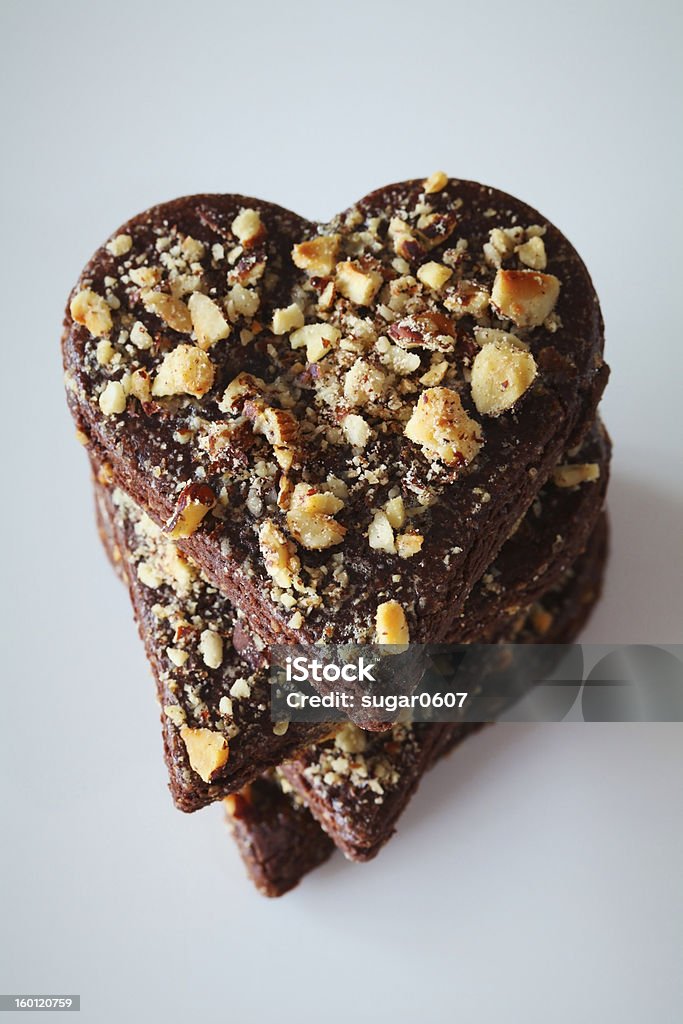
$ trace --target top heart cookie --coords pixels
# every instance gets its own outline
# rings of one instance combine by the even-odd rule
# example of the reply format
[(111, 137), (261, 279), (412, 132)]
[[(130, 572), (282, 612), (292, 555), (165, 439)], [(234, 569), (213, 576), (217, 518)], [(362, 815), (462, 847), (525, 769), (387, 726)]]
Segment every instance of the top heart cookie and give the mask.
[(582, 260), (561, 233), (528, 206), (494, 189), (440, 175), (379, 189), (324, 226), (267, 203), (235, 195), (199, 195), (159, 205), (128, 222), (91, 258), (69, 300), (63, 342), (68, 399), (84, 440), (120, 485), (178, 540), (267, 642), (317, 641), (420, 642), (442, 639), (474, 585), (567, 448), (575, 444), (590, 424), (607, 377), (599, 303)]

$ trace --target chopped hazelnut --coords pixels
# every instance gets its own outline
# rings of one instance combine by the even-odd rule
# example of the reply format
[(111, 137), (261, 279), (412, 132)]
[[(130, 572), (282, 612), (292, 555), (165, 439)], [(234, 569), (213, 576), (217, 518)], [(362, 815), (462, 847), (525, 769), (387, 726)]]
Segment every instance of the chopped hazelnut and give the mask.
[(371, 304), (383, 282), (382, 275), (373, 270), (365, 270), (357, 263), (353, 261), (337, 263), (336, 272), (336, 286), (341, 295), (357, 305), (366, 306)]
[(143, 561), (138, 564), (136, 572), (137, 577), (143, 584), (151, 589), (157, 589), (163, 582), (161, 575), (155, 567), (148, 562)]
[(122, 384), (118, 381), (109, 381), (99, 397), (99, 407), (103, 414), (107, 416), (120, 414), (124, 412), (126, 407), (126, 395)]
[(249, 248), (265, 236), (265, 228), (261, 220), (259, 212), (253, 209), (243, 209), (232, 222), (231, 229), (243, 247)]
[(436, 171), (425, 180), (423, 186), (424, 193), (428, 195), (436, 193), (442, 190), (449, 183), (448, 175), (442, 171)]
[(443, 302), (444, 306), (458, 318), (467, 315), (471, 316), (476, 319), (488, 316), (491, 296), (486, 288), (476, 282), (465, 280), (461, 280), (455, 289), (446, 293)]
[(547, 259), (544, 241), (540, 236), (533, 236), (524, 243), (518, 246), (516, 250), (517, 255), (522, 263), (534, 270), (541, 271), (545, 270), (547, 263)]
[(480, 348), (489, 343), (500, 344), (507, 345), (528, 351), (529, 347), (527, 343), (512, 333), (492, 328), (474, 326), (474, 338)]
[(491, 304), (504, 316), (509, 317), (518, 327), (533, 327), (541, 325), (553, 309), (559, 296), (560, 282), (555, 276), (532, 271), (498, 270), (491, 294)]
[(75, 322), (84, 325), (92, 336), (97, 337), (108, 334), (113, 326), (110, 308), (106, 300), (91, 289), (84, 289), (71, 300), (70, 307), (71, 316)]
[(387, 518), (393, 529), (399, 529), (404, 525), (406, 516), (404, 502), (402, 497), (400, 495), (389, 500), (385, 505), (385, 510)]
[(276, 584), (284, 589), (289, 589), (293, 586), (294, 578), (290, 563), (296, 554), (295, 545), (288, 541), (272, 520), (266, 520), (260, 525), (258, 534), (260, 550), (263, 556), (266, 570)]
[(472, 397), (479, 413), (495, 417), (512, 407), (531, 385), (537, 374), (536, 363), (531, 353), (516, 345), (511, 344), (507, 341), (486, 342), (473, 360), (471, 375)]
[(164, 572), (179, 593), (186, 593), (197, 575), (194, 567), (172, 542), (168, 541), (164, 546), (162, 562)]
[(245, 401), (258, 398), (266, 388), (265, 382), (260, 378), (255, 377), (248, 373), (242, 372), (228, 384), (218, 408), (223, 412), (236, 414), (241, 408)]
[(199, 292), (195, 292), (189, 297), (188, 306), (192, 323), (199, 347), (204, 350), (208, 349), (217, 342), (227, 337), (230, 332), (230, 327), (218, 305), (209, 297)]
[(256, 417), (255, 424), (258, 432), (262, 433), (273, 447), (291, 447), (296, 439), (298, 431), (298, 422), (292, 413), (286, 410), (267, 407)]
[(371, 432), (369, 425), (361, 416), (354, 414), (347, 414), (341, 421), (342, 429), (347, 440), (352, 446), (363, 448), (367, 445)]
[(228, 294), (229, 307), (233, 309), (235, 314), (247, 317), (253, 317), (256, 313), (260, 305), (260, 298), (258, 292), (252, 289), (243, 286), (237, 282), (230, 290)]
[(218, 709), (220, 714), (225, 717), (233, 717), (233, 704), (231, 698), (225, 695), (220, 698)]
[(301, 327), (290, 334), (289, 338), (292, 349), (297, 349), (305, 346), (307, 358), (310, 363), (316, 363), (329, 352), (341, 336), (338, 329), (326, 323), (319, 323)]
[(563, 488), (568, 488), (573, 487), (585, 482), (594, 482), (599, 479), (600, 473), (600, 466), (596, 463), (585, 463), (583, 464), (565, 464), (556, 467), (553, 474), (553, 479), (556, 486)]
[(218, 771), (225, 766), (229, 757), (229, 748), (227, 739), (221, 734), (205, 728), (191, 728), (184, 725), (179, 731), (186, 748), (190, 765), (205, 783), (210, 783)]
[(322, 291), (318, 300), (318, 309), (324, 311), (331, 309), (336, 295), (335, 284), (333, 280), (329, 280)]
[(454, 230), (458, 222), (453, 211), (445, 213), (438, 212), (424, 213), (418, 218), (417, 224), (419, 239), (423, 249), (431, 249), (447, 240)]
[(290, 503), (290, 507), (286, 514), (288, 528), (293, 537), (306, 548), (310, 550), (324, 549), (341, 543), (346, 533), (346, 528), (335, 521), (334, 516), (344, 505), (343, 501), (330, 492), (320, 492), (307, 483), (298, 483), (294, 489)]
[(486, 261), (496, 267), (500, 267), (503, 261), (513, 253), (516, 244), (521, 241), (524, 232), (518, 227), (511, 228), (493, 228), (489, 234), (489, 242), (483, 248)]
[(475, 458), (483, 443), (480, 425), (468, 416), (457, 393), (449, 388), (437, 387), (427, 389), (422, 393), (404, 430), (405, 435), (411, 440), (421, 445), (426, 456), (430, 459), (440, 459), (447, 465), (466, 465)]
[(151, 392), (149, 375), (146, 370), (141, 368), (133, 372), (130, 379), (130, 393), (143, 404), (150, 402), (151, 398)]
[(389, 554), (394, 554), (396, 550), (393, 530), (385, 511), (378, 510), (375, 514), (369, 526), (368, 535), (369, 546), (373, 549), (383, 551)]
[(142, 266), (133, 268), (127, 272), (131, 280), (141, 288), (151, 288), (161, 280), (161, 269), (157, 267)]
[(417, 271), (417, 277), (419, 281), (434, 291), (440, 290), (453, 274), (453, 270), (433, 260), (422, 265)]
[(130, 331), (130, 340), (139, 350), (146, 350), (151, 348), (153, 344), (153, 340), (148, 330), (141, 321), (136, 321)]
[(410, 374), (417, 370), (420, 366), (420, 357), (417, 353), (409, 352), (397, 345), (390, 345), (381, 355), (382, 363), (387, 366), (393, 372), (400, 376), (405, 376)]
[(408, 531), (398, 536), (396, 542), (397, 552), (400, 558), (409, 558), (420, 552), (424, 541), (424, 537), (417, 533), (411, 531)]
[(191, 483), (182, 490), (177, 501), (174, 513), (165, 525), (165, 531), (171, 539), (186, 538), (193, 534), (206, 514), (215, 506), (216, 501), (214, 493), (207, 484)]
[(389, 327), (388, 333), (397, 344), (404, 348), (423, 347), (431, 350), (448, 351), (453, 349), (456, 335), (456, 328), (452, 319), (444, 314), (437, 312), (427, 312), (407, 316)]
[(299, 268), (305, 270), (310, 276), (326, 276), (332, 273), (336, 261), (341, 237), (337, 234), (327, 235), (323, 235), (295, 245), (292, 250), (292, 258), (295, 265)]
[(181, 728), (186, 722), (186, 712), (177, 704), (173, 704), (171, 705), (165, 705), (163, 709), (166, 716), (177, 728)]
[(381, 398), (384, 393), (387, 382), (385, 374), (378, 368), (359, 358), (347, 372), (344, 381), (344, 395), (348, 402), (357, 406), (366, 405)]
[(428, 371), (420, 377), (420, 383), (427, 387), (435, 386), (441, 383), (445, 376), (448, 370), (448, 362), (443, 360), (433, 365), (432, 365)]
[(185, 260), (191, 263), (200, 261), (203, 257), (205, 253), (205, 247), (202, 242), (188, 235), (183, 238), (180, 247)]
[(215, 669), (219, 668), (223, 660), (223, 639), (221, 635), (215, 631), (210, 629), (204, 629), (200, 635), (199, 650), (205, 665), (211, 669)]
[(101, 485), (108, 488), (114, 481), (114, 469), (111, 462), (103, 462), (99, 464), (99, 468), (97, 471), (97, 482), (103, 484)]
[(96, 348), (96, 359), (99, 366), (104, 366), (109, 364), (115, 354), (115, 350), (108, 338), (103, 338), (98, 341)]
[(425, 247), (412, 230), (409, 225), (399, 218), (395, 217), (390, 220), (388, 232), (393, 244), (394, 252), (401, 258), (407, 261), (414, 261), (424, 255)]
[(107, 251), (112, 255), (116, 257), (124, 255), (129, 252), (132, 246), (132, 239), (130, 235), (124, 234), (119, 234), (109, 241), (106, 246)]
[(166, 293), (148, 290), (144, 292), (141, 297), (146, 310), (159, 316), (169, 327), (181, 333), (191, 333), (193, 327), (189, 309), (183, 301)]
[(409, 629), (403, 608), (397, 601), (393, 600), (379, 604), (376, 613), (376, 633), (375, 642), (379, 644), (402, 645), (409, 643)]
[(186, 651), (178, 648), (167, 647), (166, 652), (170, 661), (177, 667), (183, 667), (188, 660), (190, 654)]
[(275, 335), (279, 336), (304, 326), (304, 316), (300, 308), (296, 303), (292, 303), (287, 307), (275, 310), (273, 314), (272, 325), (272, 330)]
[(185, 393), (200, 398), (210, 390), (214, 381), (215, 369), (208, 355), (196, 346), (185, 344), (181, 344), (166, 354), (158, 370), (152, 389), (152, 394), (156, 397), (170, 396)]
[(291, 480), (286, 474), (282, 474), (279, 483), (278, 487), (277, 504), (279, 508), (284, 509), (289, 508), (293, 491), (293, 485)]

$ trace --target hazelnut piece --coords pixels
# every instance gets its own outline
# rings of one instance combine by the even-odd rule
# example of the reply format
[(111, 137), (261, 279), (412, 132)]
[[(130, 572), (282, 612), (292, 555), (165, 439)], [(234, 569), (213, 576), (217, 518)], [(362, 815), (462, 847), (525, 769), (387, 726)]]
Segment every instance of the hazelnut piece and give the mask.
[(434, 291), (439, 291), (452, 275), (453, 270), (435, 261), (431, 261), (422, 265), (417, 271), (417, 277), (419, 281)]
[(289, 509), (286, 515), (288, 528), (293, 537), (306, 548), (310, 550), (319, 550), (334, 546), (342, 542), (347, 529), (335, 521), (334, 516), (344, 505), (343, 501), (330, 492), (320, 492), (307, 483), (300, 483), (293, 490)]
[(332, 273), (339, 249), (340, 238), (337, 234), (319, 236), (295, 245), (292, 250), (292, 258), (295, 265), (299, 268), (305, 270), (310, 276), (326, 276)]
[(171, 328), (181, 333), (191, 333), (193, 326), (189, 310), (186, 304), (180, 299), (166, 293), (147, 290), (141, 296), (145, 309), (156, 314)]
[(181, 344), (167, 353), (160, 366), (152, 387), (152, 394), (156, 397), (170, 396), (185, 393), (200, 398), (209, 391), (213, 384), (215, 372), (213, 364), (206, 353), (199, 348), (189, 344)]
[(264, 225), (262, 224), (259, 212), (250, 208), (244, 208), (233, 221), (231, 227), (233, 233), (244, 248), (249, 248), (264, 237), (266, 233)]
[(336, 286), (339, 293), (350, 301), (361, 306), (367, 306), (372, 303), (383, 282), (382, 275), (376, 271), (363, 269), (356, 261), (345, 261), (336, 265)]
[(518, 327), (533, 327), (541, 325), (554, 308), (558, 298), (560, 289), (560, 282), (555, 276), (529, 270), (519, 271), (498, 269), (491, 294), (491, 304), (500, 314), (511, 319)]
[(205, 783), (210, 783), (218, 771), (225, 766), (229, 757), (229, 746), (226, 738), (221, 734), (209, 729), (184, 726), (179, 731), (186, 748), (191, 768), (200, 776)]
[(203, 350), (208, 349), (217, 342), (227, 337), (230, 332), (230, 326), (218, 305), (209, 297), (199, 292), (195, 292), (189, 297), (188, 306), (192, 323), (199, 347)]
[(310, 363), (318, 362), (328, 353), (340, 337), (340, 331), (328, 323), (319, 323), (304, 326), (292, 332), (289, 339), (292, 348), (296, 349), (305, 346), (307, 358)]
[(97, 337), (108, 334), (112, 328), (111, 310), (104, 298), (90, 289), (84, 289), (71, 300), (70, 307), (70, 312), (74, 321), (85, 326), (91, 335)]
[(471, 374), (472, 397), (479, 413), (495, 417), (512, 407), (531, 385), (537, 374), (536, 362), (530, 352), (506, 340), (485, 343), (474, 359)]
[(174, 513), (165, 525), (164, 532), (172, 539), (187, 538), (195, 532), (203, 518), (214, 506), (216, 502), (215, 496), (211, 488), (207, 484), (191, 483), (182, 490), (177, 501)]
[(380, 644), (403, 645), (409, 643), (409, 629), (403, 608), (396, 600), (390, 600), (379, 605), (376, 612), (376, 630), (375, 643)]
[(425, 180), (423, 186), (423, 192), (428, 195), (436, 193), (442, 190), (448, 183), (448, 175), (442, 171), (436, 171)]
[(557, 466), (553, 474), (553, 480), (557, 487), (568, 488), (573, 487), (585, 482), (594, 482), (599, 479), (600, 473), (600, 466), (596, 463), (586, 463), (582, 464), (568, 464)]
[(475, 458), (483, 444), (480, 425), (468, 416), (457, 393), (449, 388), (435, 387), (423, 391), (403, 432), (409, 439), (421, 445), (426, 457), (432, 460), (439, 459), (449, 466), (464, 466)]

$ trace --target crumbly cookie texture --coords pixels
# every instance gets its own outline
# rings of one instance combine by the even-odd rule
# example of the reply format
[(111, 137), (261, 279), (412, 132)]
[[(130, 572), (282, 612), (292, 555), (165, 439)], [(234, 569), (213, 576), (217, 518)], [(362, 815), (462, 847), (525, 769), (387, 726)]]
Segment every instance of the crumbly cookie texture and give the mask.
[[(119, 439), (131, 422), (167, 431), (174, 444), (155, 449), (143, 470), (175, 491), (179, 508), (166, 527), (177, 540), (228, 521), (251, 539), (244, 572), (272, 581), (270, 600), (282, 607), (291, 628), (349, 596), (362, 576), (348, 573), (362, 550), (375, 552), (385, 570), (376, 603), (399, 597), (408, 623), (419, 614), (409, 572), (428, 552), (432, 521), (445, 491), (466, 478), (486, 457), (491, 420), (514, 419), (527, 393), (544, 385), (538, 351), (563, 325), (555, 310), (563, 275), (542, 225), (522, 223), (503, 204), (490, 211), (482, 239), (478, 207), (476, 239), (456, 183), (438, 171), (423, 182), (422, 191), (370, 215), (361, 203), (323, 227), (312, 226), (284, 253), (275, 242), (283, 232), (277, 215), (244, 206), (224, 221), (208, 202), (199, 206), (200, 238), (150, 211), (110, 239), (98, 256), (97, 272), (86, 271), (71, 301), (71, 316), (86, 332), (83, 374), (66, 382)], [(347, 629), (358, 639), (371, 639), (377, 625), (368, 611)], [(399, 528), (382, 518), (385, 504), (400, 494), (405, 519)], [(322, 631), (331, 638), (336, 625), (329, 619)]]

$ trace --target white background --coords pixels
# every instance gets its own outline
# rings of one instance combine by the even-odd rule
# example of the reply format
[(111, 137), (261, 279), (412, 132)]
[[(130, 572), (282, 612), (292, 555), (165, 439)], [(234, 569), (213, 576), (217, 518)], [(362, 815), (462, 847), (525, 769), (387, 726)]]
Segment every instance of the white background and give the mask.
[(86, 1021), (390, 1021), (670, 1023), (682, 1020), (683, 726), (508, 726), (486, 731), (431, 774), (400, 824), (399, 836), (371, 866), (346, 865), (339, 855), (280, 902), (266, 901), (251, 890), (216, 807), (190, 817), (175, 812), (165, 789), (156, 704), (125, 593), (106, 565), (93, 527), (87, 465), (64, 407), (58, 346), (63, 305), (83, 262), (120, 222), (154, 202), (195, 191), (242, 191), (324, 218), (380, 184), (443, 169), (515, 192), (560, 226), (583, 254), (602, 298), (613, 377), (602, 408), (616, 445), (610, 505), (614, 534), (608, 588), (584, 638), (597, 642), (681, 642), (681, 417), (683, 370), (681, 324), (681, 8), (675, 3), (339, 3), (24, 3), (3, 1), (2, 8), (2, 364), (3, 417), (1, 743), (0, 992), (81, 992)]

